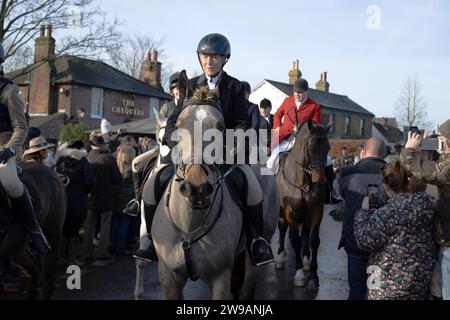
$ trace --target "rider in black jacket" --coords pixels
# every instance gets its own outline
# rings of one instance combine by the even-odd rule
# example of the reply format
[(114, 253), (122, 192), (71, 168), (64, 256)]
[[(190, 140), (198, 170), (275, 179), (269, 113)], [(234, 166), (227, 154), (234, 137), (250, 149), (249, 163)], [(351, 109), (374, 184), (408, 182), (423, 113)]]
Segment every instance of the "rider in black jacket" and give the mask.
[[(201, 76), (190, 79), (190, 87), (194, 89), (204, 86), (208, 86), (210, 90), (218, 89), (220, 105), (222, 110), (226, 129), (238, 129), (247, 130), (251, 128), (245, 97), (245, 91), (241, 82), (225, 73), (222, 69), (229, 59), (231, 54), (230, 44), (227, 38), (220, 34), (207, 34), (199, 43), (197, 50), (198, 58), (204, 72)], [(248, 194), (245, 205), (244, 222), (248, 243), (248, 248), (254, 265), (262, 265), (274, 261), (270, 246), (262, 236), (263, 232), (263, 212), (261, 187), (252, 169), (247, 165), (241, 165), (237, 167), (246, 175), (248, 190)], [(153, 218), (158, 201), (154, 196), (155, 174), (150, 176), (144, 187), (143, 196), (147, 208), (145, 216), (147, 235), (141, 238), (139, 250), (135, 253), (135, 257), (147, 260), (153, 260), (157, 257), (149, 235)], [(172, 147), (177, 144), (169, 139), (176, 128), (175, 124), (179, 115), (184, 108), (181, 100), (168, 120), (164, 137), (162, 142)]]

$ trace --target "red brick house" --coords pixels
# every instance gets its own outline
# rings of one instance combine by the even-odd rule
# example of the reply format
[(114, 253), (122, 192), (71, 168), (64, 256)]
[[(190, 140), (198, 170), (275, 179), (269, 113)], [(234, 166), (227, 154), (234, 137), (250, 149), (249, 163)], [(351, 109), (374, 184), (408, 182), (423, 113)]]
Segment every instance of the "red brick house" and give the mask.
[(5, 75), (19, 86), (19, 93), (31, 118), (29, 126), (39, 126), (44, 136), (51, 139), (57, 139), (59, 134), (59, 127), (68, 121), (79, 121), (94, 129), (100, 126), (101, 119), (105, 118), (114, 125), (133, 120), (140, 120), (154, 117), (152, 109), (158, 109), (172, 97), (163, 91), (161, 84), (161, 63), (157, 61), (157, 52), (153, 53), (153, 58), (148, 54), (142, 68), (141, 80), (136, 79), (122, 72), (103, 62), (67, 55), (60, 56), (55, 58), (55, 40), (52, 36), (51, 26), (42, 26), (40, 36), (35, 42), (35, 52), (34, 63), (24, 68)]

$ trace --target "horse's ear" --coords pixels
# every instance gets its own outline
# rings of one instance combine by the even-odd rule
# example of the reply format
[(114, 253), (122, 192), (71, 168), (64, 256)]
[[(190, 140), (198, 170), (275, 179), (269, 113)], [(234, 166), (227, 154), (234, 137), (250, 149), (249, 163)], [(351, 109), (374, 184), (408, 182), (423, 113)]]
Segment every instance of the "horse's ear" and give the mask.
[(178, 81), (178, 85), (180, 93), (180, 100), (185, 101), (183, 100), (188, 99), (192, 96), (193, 92), (190, 86), (188, 77), (185, 70), (182, 70), (179, 75)]

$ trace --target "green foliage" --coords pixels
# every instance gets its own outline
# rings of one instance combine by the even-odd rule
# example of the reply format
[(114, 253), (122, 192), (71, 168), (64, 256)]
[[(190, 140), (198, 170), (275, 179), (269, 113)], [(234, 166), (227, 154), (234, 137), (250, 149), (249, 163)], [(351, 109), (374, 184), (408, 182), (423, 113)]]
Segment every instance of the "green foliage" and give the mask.
[(88, 143), (89, 135), (88, 131), (91, 129), (87, 126), (83, 124), (75, 123), (69, 123), (62, 126), (60, 131), (59, 140), (62, 142), (68, 142), (72, 140), (81, 140), (86, 144)]

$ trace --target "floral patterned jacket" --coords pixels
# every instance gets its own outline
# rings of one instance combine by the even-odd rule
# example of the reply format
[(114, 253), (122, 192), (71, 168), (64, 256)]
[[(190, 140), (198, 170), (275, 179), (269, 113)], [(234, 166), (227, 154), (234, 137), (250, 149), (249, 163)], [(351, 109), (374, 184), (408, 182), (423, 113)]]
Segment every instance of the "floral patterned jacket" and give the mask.
[(371, 213), (361, 208), (356, 214), (354, 232), (357, 243), (360, 248), (371, 252), (368, 267), (369, 278), (368, 285), (369, 299), (373, 300), (386, 299), (426, 299), (431, 276), (434, 253), (433, 231), (433, 220), (434, 216), (433, 205), (428, 195), (422, 191), (415, 193), (400, 193), (391, 198), (386, 205)]

